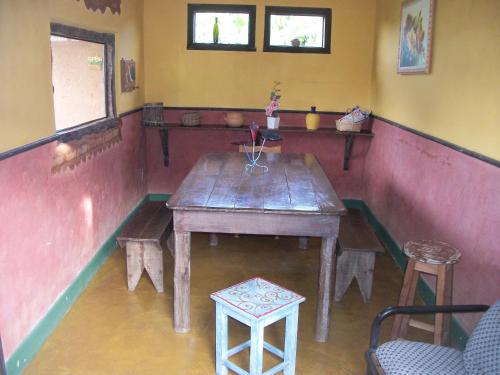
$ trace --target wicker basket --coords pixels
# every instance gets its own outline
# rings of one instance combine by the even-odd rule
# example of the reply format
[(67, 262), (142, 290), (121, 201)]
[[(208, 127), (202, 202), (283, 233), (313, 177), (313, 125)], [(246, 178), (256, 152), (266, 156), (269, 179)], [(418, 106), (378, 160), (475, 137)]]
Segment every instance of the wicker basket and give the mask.
[(162, 101), (157, 103), (145, 103), (142, 114), (142, 122), (144, 126), (160, 126), (165, 124), (164, 117), (164, 110)]
[(358, 105), (350, 109), (347, 109), (345, 116), (336, 121), (336, 129), (339, 131), (360, 132), (363, 125), (369, 117), (371, 111), (367, 111), (360, 108)]
[(339, 131), (343, 131), (360, 132), (361, 130), (362, 125), (365, 121), (354, 123), (355, 122), (337, 120), (336, 123), (336, 129)]
[(183, 126), (196, 126), (200, 125), (200, 113), (198, 112), (187, 112), (183, 114), (181, 118), (181, 122)]

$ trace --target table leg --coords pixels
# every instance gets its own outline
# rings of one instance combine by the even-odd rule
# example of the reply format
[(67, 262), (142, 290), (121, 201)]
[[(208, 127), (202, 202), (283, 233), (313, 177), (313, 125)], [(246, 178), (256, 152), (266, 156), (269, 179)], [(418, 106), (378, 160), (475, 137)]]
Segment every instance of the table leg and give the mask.
[(299, 237), (299, 243), (298, 245), (299, 249), (303, 250), (307, 250), (308, 248), (308, 237)]
[(323, 237), (322, 242), (320, 256), (320, 266), (318, 282), (317, 307), (316, 318), (316, 324), (315, 339), (319, 342), (325, 342), (328, 340), (329, 322), (329, 316), (332, 293), (335, 286), (333, 280), (335, 280), (334, 274), (335, 270), (335, 257), (334, 248), (337, 238), (335, 237)]
[(191, 239), (191, 232), (179, 232), (175, 231), (175, 249), (176, 249), (174, 261), (175, 261), (174, 280), (174, 327), (176, 332), (181, 333), (187, 333), (190, 329), (190, 261)]

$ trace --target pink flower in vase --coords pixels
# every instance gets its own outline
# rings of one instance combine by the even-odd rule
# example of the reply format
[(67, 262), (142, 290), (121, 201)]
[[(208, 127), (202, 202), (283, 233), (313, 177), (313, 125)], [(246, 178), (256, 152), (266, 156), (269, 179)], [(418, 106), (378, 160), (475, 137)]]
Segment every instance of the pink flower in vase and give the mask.
[(273, 112), (279, 109), (279, 102), (277, 97), (275, 96), (273, 96), (269, 105), (269, 106), (266, 107), (266, 116), (271, 117), (273, 116)]
[(270, 95), (271, 102), (270, 103), (266, 108), (266, 116), (270, 117), (275, 116), (273, 117), (277, 117), (275, 112), (279, 109), (280, 105), (281, 93), (281, 91), (279, 87), (280, 83), (280, 81), (274, 81), (274, 85)]

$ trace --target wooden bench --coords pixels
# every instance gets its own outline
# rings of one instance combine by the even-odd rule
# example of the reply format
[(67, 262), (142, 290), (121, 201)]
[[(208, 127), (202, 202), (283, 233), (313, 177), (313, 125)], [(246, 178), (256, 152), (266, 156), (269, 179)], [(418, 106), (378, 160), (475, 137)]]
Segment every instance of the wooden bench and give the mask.
[(167, 208), (164, 202), (147, 202), (141, 207), (139, 212), (125, 227), (117, 238), (118, 243), (122, 248), (126, 247), (127, 259), (127, 270), (128, 290), (134, 291), (145, 268), (158, 292), (163, 292), (163, 247), (165, 243), (174, 257), (174, 247), (172, 243), (173, 236), (171, 236), (173, 229), (172, 211)]
[(348, 209), (348, 215), (341, 217), (340, 222), (339, 236), (337, 244), (337, 258), (335, 292), (335, 302), (340, 301), (354, 278), (356, 278), (364, 303), (368, 303), (371, 297), (375, 259), (376, 253), (383, 253), (384, 249), (378, 239), (370, 225), (358, 209)]

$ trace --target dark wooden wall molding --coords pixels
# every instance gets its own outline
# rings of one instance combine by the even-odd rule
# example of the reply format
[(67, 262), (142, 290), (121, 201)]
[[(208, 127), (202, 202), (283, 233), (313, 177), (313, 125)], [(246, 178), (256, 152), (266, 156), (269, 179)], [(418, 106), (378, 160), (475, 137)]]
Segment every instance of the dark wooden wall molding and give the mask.
[[(500, 161), (456, 145), (452, 143), (416, 130), (396, 122), (377, 115), (372, 115), (373, 118), (417, 135), (450, 148), (454, 150), (465, 154), (497, 167), (500, 167)], [(31, 143), (8, 150), (4, 152), (0, 152), (0, 160), (2, 160), (21, 153), (58, 140), (60, 135), (55, 134), (54, 135), (35, 141)], [(188, 107), (184, 107), (164, 106), (165, 109), (193, 111), (200, 111), (204, 110), (209, 111), (238, 111), (259, 112), (264, 110), (262, 109), (242, 108)], [(124, 112), (119, 115), (119, 119), (133, 114), (142, 111), (142, 108), (138, 108)], [(309, 113), (305, 110), (280, 110), (280, 112), (287, 113)], [(341, 115), (345, 112), (326, 111), (318, 111), (318, 113), (324, 114)]]
[(48, 137), (43, 138), (33, 142), (17, 147), (0, 153), (0, 160), (2, 160), (21, 153), (38, 147), (58, 140), (59, 136), (58, 134), (55, 134)]
[(377, 115), (372, 115), (372, 117), (376, 119), (384, 122), (390, 125), (394, 126), (422, 137), (464, 154), (495, 166), (500, 168), (500, 161), (481, 154), (477, 152), (473, 151), (467, 149), (452, 143), (417, 130), (406, 126), (396, 122)]
[(143, 107), (139, 107), (125, 112), (120, 113), (118, 117), (120, 118), (124, 118), (125, 117), (141, 111), (143, 110)]
[[(229, 111), (258, 112), (265, 112), (265, 108), (242, 108), (220, 107), (194, 107), (172, 106), (164, 106), (164, 110), (173, 110), (196, 111)], [(278, 113), (297, 113), (306, 114), (310, 112), (309, 110), (290, 110), (280, 109)], [(344, 115), (346, 112), (326, 111), (317, 111), (315, 112), (321, 114), (340, 115)]]

